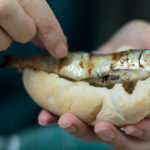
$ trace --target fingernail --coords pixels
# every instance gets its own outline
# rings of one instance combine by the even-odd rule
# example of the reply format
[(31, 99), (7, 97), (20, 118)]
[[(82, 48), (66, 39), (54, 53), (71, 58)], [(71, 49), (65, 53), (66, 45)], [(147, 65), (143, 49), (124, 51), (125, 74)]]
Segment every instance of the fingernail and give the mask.
[(67, 46), (62, 42), (58, 44), (54, 49), (54, 55), (57, 57), (61, 57), (59, 58), (64, 57), (67, 55)]
[(136, 136), (141, 136), (143, 133), (144, 132), (140, 129), (138, 129), (134, 127), (128, 127), (125, 132), (126, 134)]
[(61, 128), (65, 129), (67, 132), (71, 133), (75, 133), (77, 130), (75, 127), (70, 124), (62, 123), (60, 124), (59, 124)]
[(108, 128), (99, 128), (101, 129), (96, 129), (95, 131), (99, 137), (103, 140), (107, 142), (111, 141), (115, 136), (114, 132), (112, 131)]

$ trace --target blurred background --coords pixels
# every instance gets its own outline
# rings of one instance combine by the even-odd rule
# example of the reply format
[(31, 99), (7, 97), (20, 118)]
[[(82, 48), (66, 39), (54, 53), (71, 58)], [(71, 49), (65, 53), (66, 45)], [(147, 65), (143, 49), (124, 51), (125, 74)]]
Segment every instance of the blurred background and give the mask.
[[(0, 68), (0, 150), (27, 150), (68, 149), (82, 149), (86, 148), (91, 149), (103, 149), (108, 150), (112, 148), (103, 143), (85, 143), (71, 136), (61, 129), (56, 125), (49, 126), (45, 127), (40, 127), (37, 122), (37, 118), (38, 114), (41, 109), (34, 103), (26, 92), (23, 86), (22, 81), (22, 74), (18, 73), (16, 69), (4, 69)], [(122, 0), (124, 1), (116, 0), (115, 1), (109, 0), (47, 0), (59, 21), (62, 27), (64, 32), (68, 39), (69, 49), (71, 51), (79, 50), (90, 51), (94, 50), (109, 39), (120, 27), (126, 23), (131, 20), (137, 19), (150, 20), (150, 10), (149, 8), (150, 4), (150, 0)], [(31, 55), (41, 53), (45, 53), (47, 50), (42, 50), (36, 47), (30, 43), (24, 45), (14, 42), (10, 48), (6, 51), (0, 53), (0, 63), (3, 63), (3, 54), (20, 55)]]

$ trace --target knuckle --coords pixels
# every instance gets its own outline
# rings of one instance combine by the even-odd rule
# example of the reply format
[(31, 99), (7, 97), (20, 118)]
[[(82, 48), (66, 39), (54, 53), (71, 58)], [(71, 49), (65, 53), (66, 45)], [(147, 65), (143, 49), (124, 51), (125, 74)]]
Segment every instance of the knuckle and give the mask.
[(5, 18), (11, 16), (12, 12), (12, 8), (11, 10), (12, 7), (12, 3), (11, 0), (0, 0), (0, 18)]

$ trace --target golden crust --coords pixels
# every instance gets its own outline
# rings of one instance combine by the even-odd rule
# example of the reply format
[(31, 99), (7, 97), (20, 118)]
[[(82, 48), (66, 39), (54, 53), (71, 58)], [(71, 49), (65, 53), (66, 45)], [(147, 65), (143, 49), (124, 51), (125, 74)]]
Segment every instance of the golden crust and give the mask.
[(112, 89), (108, 89), (104, 87), (95, 87), (90, 85), (86, 82), (73, 82), (60, 77), (56, 74), (52, 73), (49, 74), (45, 72), (41, 71), (34, 71), (30, 69), (26, 69), (24, 72), (23, 77), (24, 86), (30, 95), (38, 105), (52, 112), (57, 115), (60, 115), (66, 112), (72, 113), (88, 124), (93, 126), (97, 121), (104, 120), (108, 121), (117, 126), (123, 126), (123, 125), (135, 123), (145, 118), (150, 116), (150, 78), (143, 81), (138, 81), (138, 82), (132, 94), (128, 94), (124, 89), (121, 84), (116, 84)]

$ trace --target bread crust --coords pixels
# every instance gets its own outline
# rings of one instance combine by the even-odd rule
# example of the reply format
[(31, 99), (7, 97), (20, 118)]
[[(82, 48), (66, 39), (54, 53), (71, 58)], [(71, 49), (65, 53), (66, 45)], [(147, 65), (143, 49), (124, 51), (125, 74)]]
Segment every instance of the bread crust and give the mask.
[(104, 87), (95, 87), (86, 82), (73, 82), (58, 76), (57, 74), (52, 73), (48, 73), (41, 71), (35, 71), (31, 69), (25, 69), (23, 75), (23, 79), (24, 85), (27, 91), (34, 101), (40, 106), (50, 111), (59, 116), (64, 113), (69, 112), (75, 115), (89, 125), (94, 126), (97, 121), (103, 120), (107, 121), (119, 127), (121, 127), (127, 124), (131, 124), (136, 123), (141, 120), (150, 116), (150, 77), (143, 81), (138, 81), (134, 90), (132, 94), (128, 94), (124, 89), (121, 84), (116, 84), (112, 89), (108, 89)]

